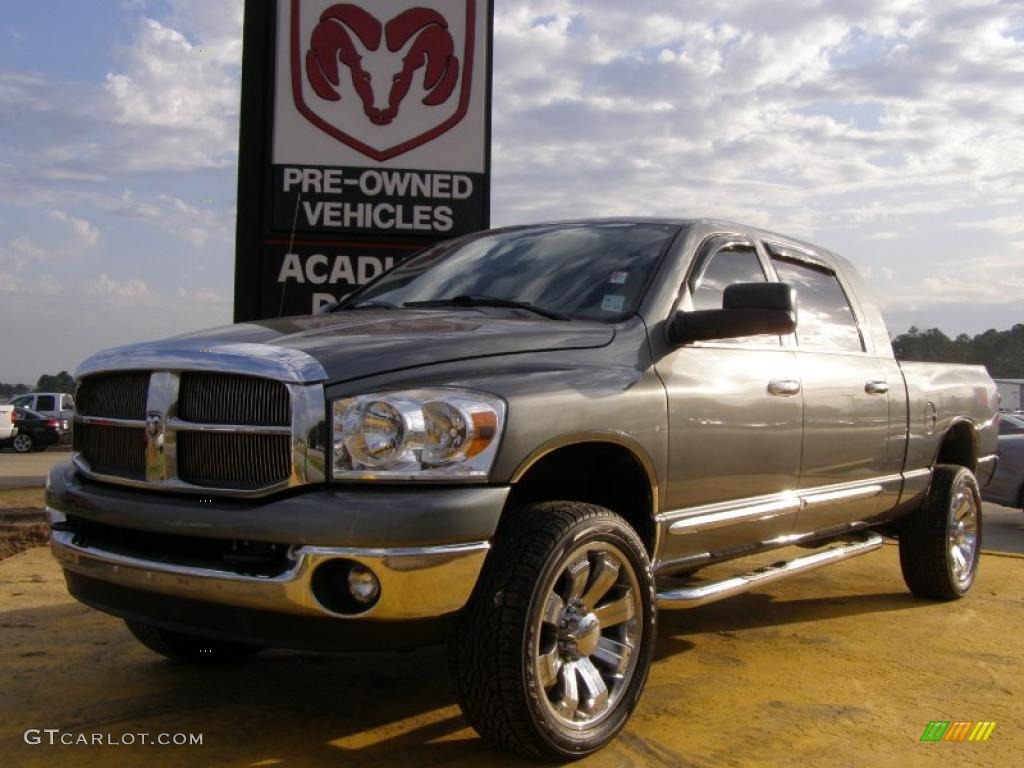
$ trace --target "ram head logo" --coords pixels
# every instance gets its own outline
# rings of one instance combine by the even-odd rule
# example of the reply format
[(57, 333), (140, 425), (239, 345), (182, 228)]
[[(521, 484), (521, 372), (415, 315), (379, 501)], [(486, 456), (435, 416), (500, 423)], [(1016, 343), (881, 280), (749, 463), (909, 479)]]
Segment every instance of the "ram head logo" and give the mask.
[(383, 23), (364, 9), (352, 4), (336, 4), (325, 10), (312, 34), (305, 62), (306, 73), (310, 84), (320, 98), (330, 101), (340, 101), (341, 64), (349, 70), (354, 89), (362, 102), (365, 115), (376, 125), (388, 125), (396, 118), (415, 78), (422, 77), (426, 94), (422, 101), (425, 106), (443, 105), (452, 95), (459, 78), (460, 62), (455, 55), (455, 44), (444, 17), (436, 10), (416, 6)]
[[(478, 13), (483, 0), (352, 0), (340, 3), (329, 0), (290, 0), (290, 24), (281, 27), (288, 31), (289, 43), (285, 49), (290, 57), (291, 91), (296, 111), (310, 124), (361, 155), (380, 162), (408, 153), (440, 138), (464, 121), (472, 108), (475, 119), (483, 120), (485, 109), (479, 98), (481, 90), (472, 85), (481, 61), (486, 61), (486, 50), (476, 50), (475, 39), (486, 40), (482, 27), (486, 19)], [(355, 159), (342, 153), (337, 162), (356, 163)], [(284, 131), (298, 130), (298, 126), (286, 119)], [(281, 2), (282, 15), (289, 4)]]

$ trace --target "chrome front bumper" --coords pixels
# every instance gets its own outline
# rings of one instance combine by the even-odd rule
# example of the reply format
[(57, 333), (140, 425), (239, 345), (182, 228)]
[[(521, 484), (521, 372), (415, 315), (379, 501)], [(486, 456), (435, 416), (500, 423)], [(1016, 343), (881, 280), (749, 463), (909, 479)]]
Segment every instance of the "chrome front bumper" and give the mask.
[[(374, 549), (302, 546), (294, 549), (291, 567), (283, 573), (270, 577), (251, 576), (225, 571), (150, 561), (74, 543), (75, 533), (53, 529), (51, 533), (52, 553), (65, 570), (100, 581), (124, 587), (227, 606), (303, 616), (326, 616), (349, 620), (402, 620), (435, 618), (460, 610), (466, 603), (475, 585), (489, 547), (486, 541), (462, 544), (415, 548)], [(371, 608), (359, 614), (341, 614), (327, 609), (317, 601), (311, 588), (312, 575), (320, 564), (339, 559), (358, 562), (371, 570), (380, 581), (380, 598)], [(50, 509), (51, 521), (59, 521), (63, 515)]]

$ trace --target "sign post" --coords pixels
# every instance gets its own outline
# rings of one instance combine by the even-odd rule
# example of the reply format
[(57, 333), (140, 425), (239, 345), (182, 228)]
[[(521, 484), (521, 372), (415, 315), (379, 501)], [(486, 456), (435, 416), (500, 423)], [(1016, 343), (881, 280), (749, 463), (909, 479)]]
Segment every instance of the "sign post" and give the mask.
[(341, 3), (328, 0), (247, 0), (244, 37), (235, 292), (235, 322), (311, 312), (343, 297), (411, 253), (438, 241), (489, 227), (492, 0), (356, 0)]

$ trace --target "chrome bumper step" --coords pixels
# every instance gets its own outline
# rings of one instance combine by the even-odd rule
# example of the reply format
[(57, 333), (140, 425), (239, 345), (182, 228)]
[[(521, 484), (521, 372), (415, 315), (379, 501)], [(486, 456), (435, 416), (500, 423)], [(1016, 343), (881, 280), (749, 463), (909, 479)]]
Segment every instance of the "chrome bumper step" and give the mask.
[(833, 545), (813, 553), (754, 569), (723, 580), (661, 590), (657, 591), (657, 605), (660, 610), (676, 610), (693, 608), (721, 600), (769, 583), (877, 550), (883, 543), (882, 536), (871, 532), (846, 539), (837, 546)]

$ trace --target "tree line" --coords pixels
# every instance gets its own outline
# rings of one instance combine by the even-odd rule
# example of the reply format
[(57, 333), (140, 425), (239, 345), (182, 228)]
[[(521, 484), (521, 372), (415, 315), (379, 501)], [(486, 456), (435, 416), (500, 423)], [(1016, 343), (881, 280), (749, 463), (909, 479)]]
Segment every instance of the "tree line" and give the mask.
[(12, 384), (0, 381), (0, 402), (8, 401), (22, 394), (30, 392), (59, 392), (73, 394), (75, 389), (75, 381), (72, 375), (65, 370), (54, 375), (50, 374), (45, 374), (39, 377), (34, 387), (22, 383)]
[(913, 326), (905, 333), (893, 338), (893, 346), (897, 359), (912, 361), (977, 364), (984, 365), (993, 378), (1024, 378), (1024, 324), (1017, 324), (1007, 331), (988, 330), (972, 337), (965, 333), (951, 339), (937, 328), (922, 330)]

